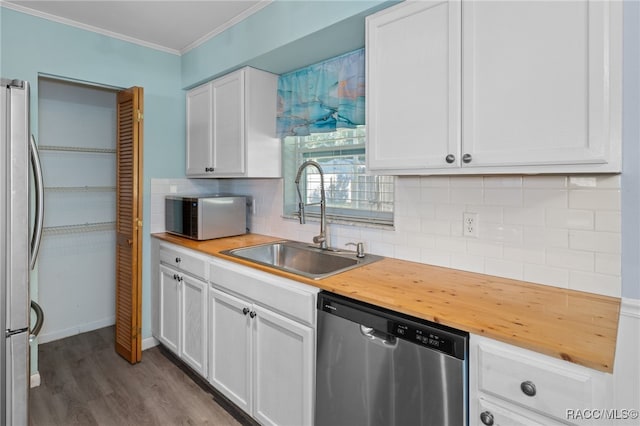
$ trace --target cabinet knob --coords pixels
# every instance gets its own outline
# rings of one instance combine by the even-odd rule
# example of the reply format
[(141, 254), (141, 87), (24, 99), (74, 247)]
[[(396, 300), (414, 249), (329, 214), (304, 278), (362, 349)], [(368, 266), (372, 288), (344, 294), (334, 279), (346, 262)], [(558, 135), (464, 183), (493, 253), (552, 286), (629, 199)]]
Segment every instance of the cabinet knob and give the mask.
[(468, 153), (463, 155), (462, 160), (465, 163), (470, 163), (472, 161), (472, 157), (470, 153), (469, 155)]
[(492, 414), (488, 411), (485, 411), (480, 414), (480, 418), (483, 424), (487, 426), (492, 426), (494, 423), (494, 418)]
[(255, 311), (251, 311), (249, 315), (250, 315), (251, 318), (253, 318), (257, 316), (257, 313)]
[(205, 172), (213, 172), (214, 170), (214, 168), (212, 167), (206, 167), (205, 170)]
[(530, 381), (525, 381), (521, 383), (520, 387), (523, 393), (528, 396), (532, 397), (536, 395), (536, 387), (534, 383)]
[(247, 315), (249, 313), (250, 309), (246, 307), (242, 309), (242, 311), (244, 315)]
[(178, 276), (177, 274), (174, 274), (173, 277), (174, 280), (177, 280)]
[(180, 257), (176, 257), (175, 260), (176, 263), (180, 263), (181, 262), (181, 258)]
[(451, 154), (450, 154), (445, 157), (445, 161), (449, 164), (451, 164), (455, 162), (455, 155)]

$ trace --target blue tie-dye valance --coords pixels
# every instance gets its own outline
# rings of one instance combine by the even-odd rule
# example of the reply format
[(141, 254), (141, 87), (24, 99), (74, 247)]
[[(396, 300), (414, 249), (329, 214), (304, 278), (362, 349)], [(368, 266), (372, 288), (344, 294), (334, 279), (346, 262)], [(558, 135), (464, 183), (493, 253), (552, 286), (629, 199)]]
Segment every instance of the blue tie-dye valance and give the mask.
[(277, 132), (279, 137), (290, 136), (304, 136), (313, 133), (331, 132), (338, 128), (351, 128), (365, 123), (365, 53), (363, 48), (353, 52), (280, 76), (278, 87), (278, 103)]

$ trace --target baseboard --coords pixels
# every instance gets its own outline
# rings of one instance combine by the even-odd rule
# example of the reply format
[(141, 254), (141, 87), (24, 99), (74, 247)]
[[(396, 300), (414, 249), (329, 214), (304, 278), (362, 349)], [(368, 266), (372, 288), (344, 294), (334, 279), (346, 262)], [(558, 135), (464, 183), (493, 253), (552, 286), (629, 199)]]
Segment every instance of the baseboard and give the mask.
[(40, 386), (41, 382), (41, 378), (39, 372), (36, 372), (30, 376), (30, 388), (34, 388)]
[(115, 316), (106, 318), (92, 322), (78, 325), (76, 326), (61, 330), (57, 330), (38, 335), (38, 344), (41, 344), (61, 339), (94, 330), (110, 326), (115, 324)]
[(640, 318), (640, 299), (622, 298), (621, 301), (621, 307), (620, 314), (623, 315), (636, 318)]
[(158, 345), (159, 341), (153, 337), (148, 337), (150, 338), (143, 339), (142, 342), (142, 349), (143, 351), (154, 347)]

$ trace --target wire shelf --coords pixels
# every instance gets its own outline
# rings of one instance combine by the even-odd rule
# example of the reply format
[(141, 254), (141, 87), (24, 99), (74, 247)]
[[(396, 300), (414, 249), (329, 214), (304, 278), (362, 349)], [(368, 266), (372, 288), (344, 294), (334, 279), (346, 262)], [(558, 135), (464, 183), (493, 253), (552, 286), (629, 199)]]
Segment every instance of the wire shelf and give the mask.
[(79, 186), (77, 187), (44, 187), (45, 191), (50, 192), (116, 192), (116, 186)]
[(56, 151), (69, 152), (92, 153), (96, 153), (115, 154), (117, 149), (98, 148), (82, 147), (60, 146), (39, 145), (38, 148), (39, 151)]
[(43, 235), (48, 236), (69, 234), (93, 232), (107, 231), (111, 231), (115, 230), (115, 222), (100, 222), (98, 223), (90, 223), (74, 225), (57, 226), (49, 227), (45, 227), (43, 230)]

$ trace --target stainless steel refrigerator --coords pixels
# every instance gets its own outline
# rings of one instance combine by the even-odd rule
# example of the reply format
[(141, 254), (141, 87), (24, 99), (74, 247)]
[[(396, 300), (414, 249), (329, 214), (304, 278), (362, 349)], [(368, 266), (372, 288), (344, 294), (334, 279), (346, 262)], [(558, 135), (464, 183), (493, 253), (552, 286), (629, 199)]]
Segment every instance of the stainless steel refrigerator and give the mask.
[[(27, 82), (2, 78), (0, 92), (0, 280), (0, 324), (5, 336), (0, 339), (0, 398), (1, 410), (0, 425), (28, 425), (28, 401), (30, 374), (29, 347), (30, 300), (29, 285), (29, 273), (35, 263), (43, 224), (42, 175), (35, 144), (30, 132), (29, 113), (29, 86)], [(30, 197), (30, 163), (33, 167), (35, 196)], [(30, 221), (31, 208), (30, 203), (31, 197), (36, 202), (33, 209), (34, 225)]]

